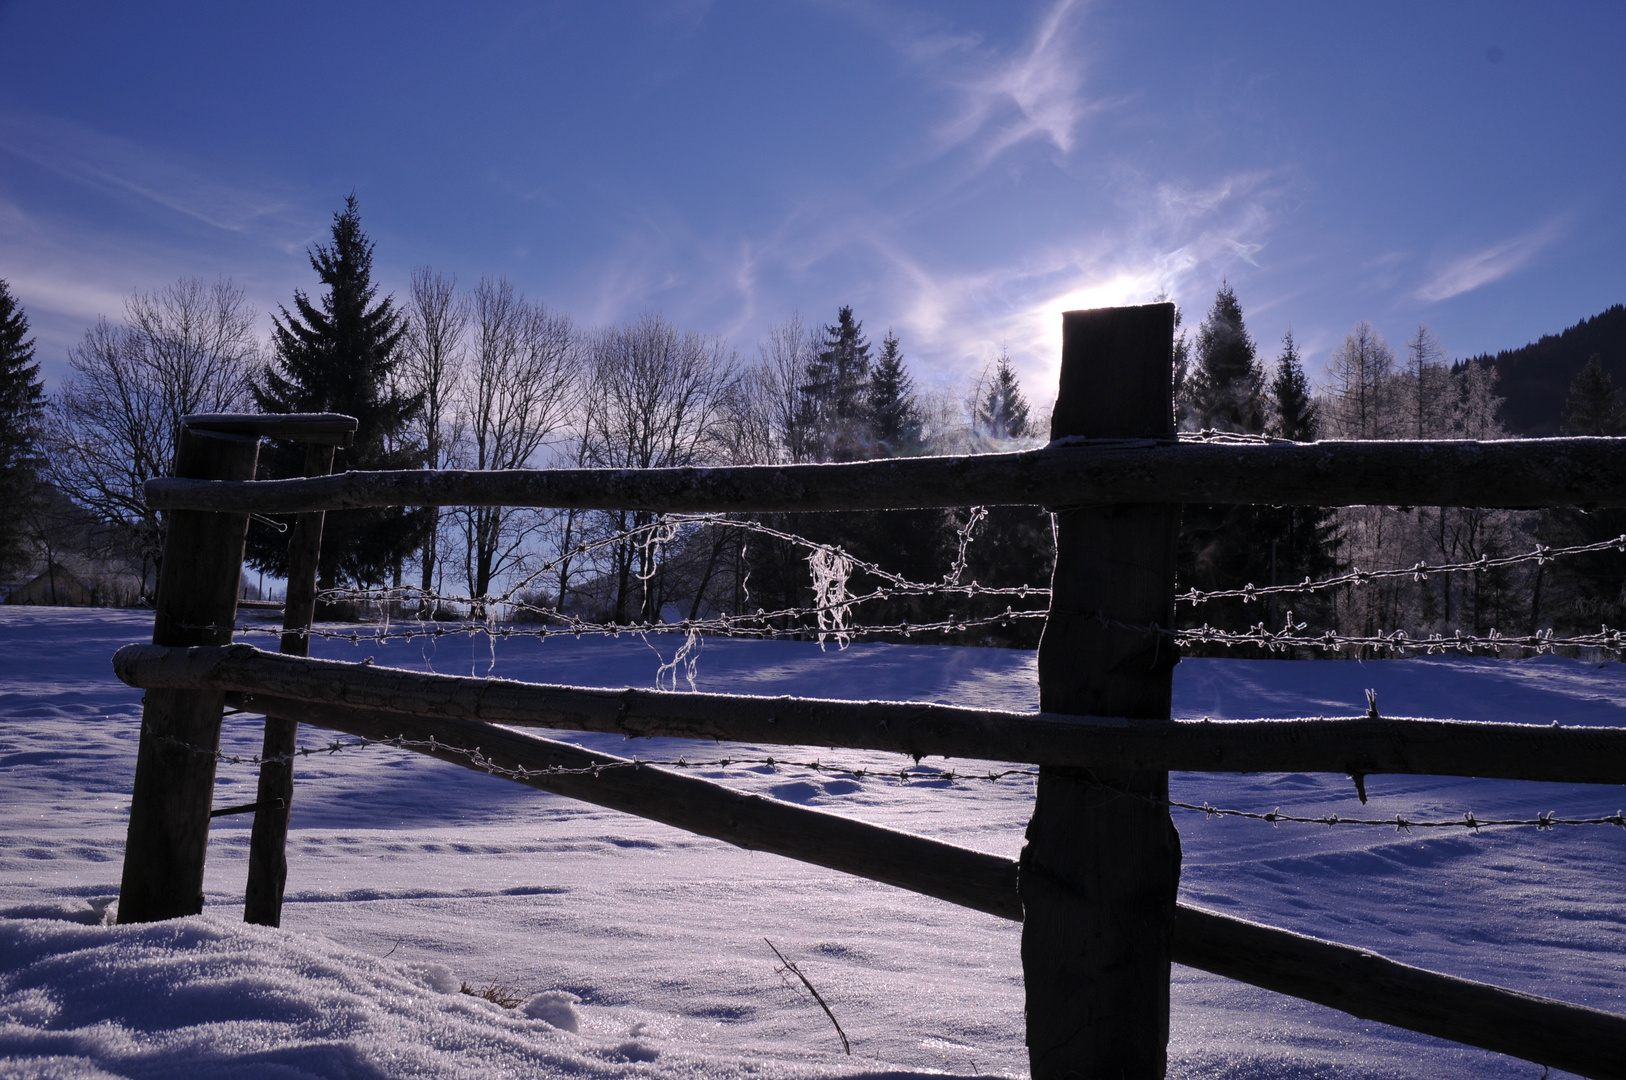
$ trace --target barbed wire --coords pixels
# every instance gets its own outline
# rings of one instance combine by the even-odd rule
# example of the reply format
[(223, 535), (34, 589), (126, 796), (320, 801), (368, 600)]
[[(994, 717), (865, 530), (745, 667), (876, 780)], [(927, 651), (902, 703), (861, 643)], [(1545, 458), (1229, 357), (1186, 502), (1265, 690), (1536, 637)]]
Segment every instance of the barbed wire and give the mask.
[[(1042, 586), (990, 586), (963, 580), (976, 530), (988, 514), (985, 507), (973, 506), (956, 530), (956, 558), (938, 582), (915, 581), (828, 544), (759, 522), (716, 514), (672, 515), (579, 544), (539, 565), (500, 594), (479, 598), (413, 586), (328, 589), (318, 593), (320, 601), (376, 604), (385, 617), (382, 627), (370, 633), (314, 628), (302, 632), (307, 637), (352, 641), (466, 635), (497, 639), (566, 633), (576, 637), (682, 632), (686, 640), (675, 660), (662, 662), (657, 678), (675, 680), (680, 666), (693, 667), (696, 642), (703, 636), (833, 641), (839, 649), (860, 638), (958, 634), (1046, 617), (1046, 610), (1008, 604), (1004, 613), (949, 615), (921, 622), (864, 623), (857, 614), (867, 604), (928, 596), (1003, 597), (1049, 601), (1052, 590)], [(641, 545), (652, 552), (640, 577), (653, 576), (665, 549), (687, 531), (710, 527), (778, 541), (806, 550), (815, 603), (669, 622), (658, 618), (625, 623), (597, 620), (524, 598), (525, 590), (567, 561), (623, 544)], [(1242, 631), (1203, 626), (1147, 630), (1186, 645), (1387, 655), (1500, 653), (1514, 648), (1524, 655), (1542, 655), (1561, 649), (1595, 649), (1621, 654), (1621, 633), (1603, 625), (1598, 633), (1560, 636), (1551, 628), (1523, 635), (1452, 633), (1415, 635), (1400, 629), (1348, 636), (1331, 630), (1311, 632), (1288, 613), (1287, 626), (1273, 631), (1261, 623)], [(1313, 593), (1381, 581), (1457, 573), (1479, 573), (1531, 562), (1542, 565), (1557, 558), (1626, 550), (1626, 534), (1609, 540), (1561, 547), (1542, 545), (1522, 554), (1373, 570), (1359, 569), (1291, 584), (1216, 590), (1187, 589), (1175, 601), (1195, 606), (1220, 599), (1260, 600), (1270, 596)], [(1219, 443), (1270, 443), (1284, 440), (1207, 430), (1178, 436), (1183, 441)], [(849, 593), (847, 584), (860, 572), (879, 582), (865, 593)], [(472, 617), (452, 621), (428, 616), (466, 606)], [(240, 634), (275, 633), (269, 628), (247, 624), (234, 628)], [(392, 612), (413, 608), (402, 629), (392, 625)]]
[(1524, 655), (1548, 655), (1560, 649), (1593, 649), (1620, 656), (1626, 645), (1626, 632), (1603, 625), (1596, 633), (1560, 635), (1552, 627), (1527, 634), (1504, 634), (1493, 627), (1488, 634), (1470, 634), (1459, 630), (1449, 635), (1440, 633), (1414, 636), (1401, 629), (1352, 636), (1329, 630), (1309, 633), (1307, 623), (1293, 621), (1293, 613), (1288, 611), (1284, 628), (1274, 631), (1260, 623), (1244, 631), (1228, 631), (1205, 624), (1201, 627), (1168, 629), (1154, 625), (1139, 626), (1102, 618), (1110, 625), (1170, 639), (1177, 645), (1206, 644), (1229, 648), (1258, 647), (1275, 653), (1300, 648), (1330, 652), (1367, 651), (1377, 655), (1501, 654), (1504, 650), (1517, 649)]
[[(415, 586), (325, 589), (317, 593), (319, 601), (357, 601), (381, 605), (438, 604), (501, 606), (542, 616), (569, 618), (555, 608), (526, 602), (521, 595), (545, 575), (556, 570), (566, 561), (632, 542), (656, 551), (674, 543), (683, 527), (713, 527), (784, 542), (808, 550), (810, 558), (844, 561), (848, 575), (861, 571), (883, 583), (869, 593), (844, 596), (840, 603), (850, 605), (880, 600), (929, 595), (1048, 597), (1051, 591), (1045, 585), (994, 586), (962, 581), (975, 531), (987, 516), (987, 508), (974, 505), (956, 531), (956, 558), (938, 582), (918, 582), (848, 552), (840, 545), (817, 541), (760, 522), (712, 514), (692, 515), (666, 515), (654, 522), (621, 531), (593, 541), (578, 543), (568, 553), (550, 558), (501, 593), (482, 597), (436, 591)], [(774, 614), (829, 614), (838, 604), (784, 609)]]
[[(318, 626), (286, 631), (276, 627), (239, 624), (228, 628), (217, 624), (183, 624), (186, 629), (214, 632), (229, 630), (236, 634), (277, 636), (287, 633), (311, 638), (362, 642), (462, 636), (484, 636), (496, 639), (560, 636), (605, 636), (671, 634), (741, 637), (759, 639), (803, 639), (818, 633), (817, 627), (804, 625), (776, 626), (766, 621), (797, 612), (812, 614), (819, 609), (809, 608), (760, 612), (749, 615), (722, 615), (673, 623), (645, 621), (624, 623), (600, 622), (561, 613), (558, 625), (531, 626), (495, 622), (403, 620), (366, 632)], [(983, 627), (1008, 626), (1019, 620), (1046, 618), (1048, 609), (1009, 609), (986, 616), (952, 616), (942, 619), (913, 623), (905, 620), (887, 624), (850, 624), (841, 632), (849, 637), (955, 634)]]
[[(399, 736), (383, 739), (338, 740), (269, 757), (235, 754), (191, 744), (143, 726), (143, 734), (201, 755), (212, 756), (217, 763), (259, 765), (348, 750), (382, 746), (415, 751), (450, 753), (465, 758), (473, 767), (489, 774), (520, 781), (558, 776), (599, 776), (606, 772), (640, 768), (723, 769), (740, 766), (799, 769), (818, 774), (850, 777), (860, 783), (873, 780), (892, 781), (905, 785), (926, 783), (997, 782), (1013, 779), (1037, 780), (1041, 770), (1030, 767), (1009, 767), (975, 771), (941, 770), (905, 765), (898, 769), (830, 764), (819, 759), (805, 760), (768, 756), (733, 755), (712, 759), (629, 759), (583, 766), (549, 766), (538, 768), (500, 765), (480, 749), (454, 745), (431, 737), (419, 740)], [(1410, 818), (1398, 813), (1388, 818), (1363, 818), (1329, 814), (1314, 816), (1282, 813), (1279, 807), (1271, 811), (1250, 811), (1141, 795), (1108, 785), (1089, 775), (1087, 781), (1112, 793), (1169, 809), (1203, 814), (1208, 820), (1230, 818), (1273, 824), (1306, 824), (1326, 827), (1351, 826), (1392, 828), (1401, 833), (1413, 830), (1465, 829), (1477, 833), (1480, 829), (1526, 827), (1548, 832), (1558, 827), (1609, 825), (1626, 829), (1626, 811), (1586, 818), (1560, 817), (1553, 810), (1530, 818), (1483, 818), (1468, 810), (1459, 818), (1440, 819)]]
[(1344, 573), (1320, 579), (1306, 578), (1297, 584), (1257, 586), (1250, 583), (1239, 589), (1217, 590), (1190, 589), (1176, 595), (1176, 601), (1195, 605), (1218, 599), (1239, 598), (1246, 603), (1271, 595), (1312, 593), (1346, 586), (1362, 585), (1377, 581), (1408, 577), (1419, 582), (1432, 575), (1465, 572), (1482, 572), (1532, 562), (1541, 565), (1561, 557), (1608, 551), (1626, 552), (1626, 534), (1607, 541), (1556, 548), (1538, 544), (1532, 551), (1516, 555), (1495, 557), (1483, 555), (1474, 560), (1432, 564), (1420, 561), (1412, 566), (1369, 571), (1356, 568)]
[(1195, 443), (1249, 445), (1294, 445), (1296, 441), (1279, 437), (1223, 431), (1218, 429), (1209, 428), (1190, 432), (1180, 432), (1175, 436), (1178, 443)]
[[(1626, 653), (1626, 631), (1602, 625), (1597, 632), (1561, 635), (1552, 627), (1527, 634), (1504, 634), (1494, 628), (1484, 635), (1461, 631), (1415, 635), (1403, 629), (1351, 635), (1331, 630), (1310, 630), (1307, 623), (1294, 621), (1291, 610), (1282, 629), (1272, 630), (1262, 622), (1239, 632), (1207, 625), (1173, 629), (1154, 624), (1133, 624), (1094, 612), (1087, 615), (1103, 625), (1166, 639), (1179, 646), (1212, 645), (1227, 648), (1259, 648), (1273, 653), (1301, 649), (1340, 653), (1365, 651), (1370, 655), (1497, 655), (1516, 649), (1526, 656), (1554, 654), (1560, 650), (1596, 650), (1618, 656)], [(318, 626), (289, 631), (257, 625), (183, 624), (186, 629), (246, 635), (295, 634), (309, 638), (352, 642), (428, 639), (480, 635), (492, 639), (603, 636), (670, 634), (740, 637), (763, 640), (800, 640), (819, 633), (813, 626), (775, 626), (765, 620), (783, 617), (784, 610), (745, 616), (718, 615), (707, 619), (666, 622), (604, 623), (570, 616), (559, 625), (534, 627), (493, 622), (438, 623), (425, 620), (410, 620), (365, 631)], [(1008, 627), (1021, 620), (1046, 619), (1061, 611), (1008, 608), (988, 616), (954, 617), (917, 623), (849, 624), (840, 631), (845, 638), (959, 634), (985, 627)]]
[(1209, 818), (1236, 818), (1266, 822), (1273, 824), (1286, 823), (1312, 824), (1330, 827), (1350, 825), (1392, 827), (1398, 832), (1409, 832), (1414, 829), (1465, 829), (1476, 832), (1483, 828), (1502, 827), (1533, 827), (1540, 831), (1550, 830), (1559, 826), (1613, 825), (1626, 829), (1626, 811), (1594, 818), (1558, 818), (1555, 811), (1541, 814), (1534, 818), (1479, 818), (1470, 810), (1459, 819), (1429, 820), (1412, 820), (1398, 813), (1393, 818), (1353, 818), (1333, 814), (1313, 817), (1281, 813), (1279, 808), (1269, 812), (1246, 811), (1213, 807), (1206, 802), (1199, 805), (1169, 800), (1153, 800), (1171, 808), (1202, 813)]

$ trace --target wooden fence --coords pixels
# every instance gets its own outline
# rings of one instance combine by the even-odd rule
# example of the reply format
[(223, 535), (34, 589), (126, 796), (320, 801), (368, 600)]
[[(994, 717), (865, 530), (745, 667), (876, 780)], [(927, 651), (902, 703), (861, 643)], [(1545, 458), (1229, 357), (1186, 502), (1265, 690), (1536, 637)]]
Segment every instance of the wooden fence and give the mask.
[[(148, 482), (148, 503), (170, 513), (152, 645), (121, 649), (114, 666), (124, 681), (147, 690), (120, 901), (121, 923), (171, 918), (201, 911), (203, 866), (222, 713), (227, 702), (268, 716), (252, 846), (247, 920), (279, 923), (295, 728), (302, 722), (409, 747), (444, 760), (737, 844), (830, 867), (1021, 922), (1030, 1060), (1035, 1078), (1165, 1076), (1171, 960), (1373, 1019), (1598, 1078), (1626, 1078), (1626, 1017), (1409, 967), (1372, 953), (1177, 904), (1180, 845), (1166, 807), (1169, 770), (1398, 772), (1598, 783), (1626, 783), (1626, 730), (1384, 719), (1209, 724), (1171, 721), (1172, 627), (1179, 504), (1187, 501), (1327, 505), (1626, 506), (1626, 439), (1270, 445), (1181, 444), (1172, 439), (1171, 304), (1065, 313), (1061, 380), (1050, 446), (1028, 453), (842, 464), (671, 470), (347, 473), (330, 477), (333, 447), (356, 422), (339, 416), (191, 417), (184, 431), (176, 477)], [(689, 511), (819, 510), (962, 505), (1035, 502), (1056, 512), (1058, 545), (1050, 608), (1039, 651), (1040, 714), (1019, 714), (928, 705), (599, 690), (440, 676), (305, 658), (324, 511), (382, 505), (525, 505)], [(1030, 762), (1039, 770), (1035, 810), (1019, 862), (753, 795), (494, 724), (797, 745), (810, 744)], [(249, 513), (297, 512), (281, 656), (230, 642)], [(309, 440), (306, 479), (252, 482), (259, 437)]]

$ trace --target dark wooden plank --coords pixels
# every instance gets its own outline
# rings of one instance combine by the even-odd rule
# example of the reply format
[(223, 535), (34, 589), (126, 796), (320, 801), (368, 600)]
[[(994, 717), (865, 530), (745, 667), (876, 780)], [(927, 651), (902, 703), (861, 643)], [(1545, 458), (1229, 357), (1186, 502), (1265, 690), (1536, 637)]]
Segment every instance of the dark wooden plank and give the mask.
[(182, 419), (183, 425), (194, 429), (337, 446), (348, 446), (359, 423), (355, 417), (334, 413), (259, 414), (255, 413), (211, 413), (188, 415)]
[[(1164, 1077), (1169, 1026), (1169, 934), (1177, 897), (1181, 847), (1167, 811), (1168, 773), (1160, 770), (1091, 770), (1043, 765), (1021, 859), (1020, 888), (1025, 912), (1022, 945), (1030, 1067), (1035, 1080), (1062, 1080), (1069, 1077)], [(1037, 653), (1041, 710), (1168, 723), (1176, 651), (1166, 638), (1123, 627), (1172, 626), (1179, 506), (1125, 504), (1087, 507), (1056, 506), (1057, 549), (1050, 611)], [(1065, 313), (1061, 378), (1051, 437), (1155, 437), (1172, 432), (1172, 304)]]
[(1355, 1016), (1517, 1057), (1596, 1080), (1626, 1080), (1626, 1017), (1405, 965), (1376, 953), (1182, 905), (1173, 924), (1172, 953), (1176, 962), (1333, 1008)]
[(671, 737), (787, 745), (846, 747), (926, 756), (1024, 762), (1132, 771), (1403, 773), (1604, 784), (1626, 783), (1626, 728), (1561, 727), (1554, 718), (1536, 717), (1524, 724), (1356, 716), (1336, 719), (1162, 722), (975, 709), (914, 702), (871, 702), (561, 686), (418, 672), (390, 667), (267, 653), (245, 644), (187, 649), (132, 644), (118, 651), (112, 664), (118, 677), (133, 686), (256, 692), (298, 702), (327, 702), (414, 715), (480, 720), (508, 725), (613, 733), (632, 737)]
[(807, 511), (1008, 504), (1253, 503), (1280, 505), (1453, 505), (1518, 508), (1572, 505), (1626, 507), (1626, 439), (1570, 438), (1484, 442), (1329, 442), (1277, 445), (1175, 444), (1169, 439), (1074, 441), (1022, 453), (892, 459), (873, 462), (637, 470), (561, 470), (350, 472), (326, 478), (262, 481), (240, 486), (161, 477), (147, 482), (147, 500), (153, 506), (284, 513), (386, 506), (504, 505), (594, 509), (638, 508), (666, 512)]
[[(203, 902), (202, 886), (223, 702), (221, 690), (154, 689), (144, 695), (143, 714), (120, 891), (119, 922), (149, 922), (199, 913)], [(221, 645), (231, 640), (249, 516), (178, 510), (170, 512), (156, 604), (153, 642), (162, 646)], [(183, 428), (176, 464), (178, 474), (210, 480), (239, 480), (254, 475), (259, 440), (249, 437)]]
[[(378, 741), (398, 737), (436, 743), (410, 749), (479, 771), (488, 771), (484, 761), (501, 768), (539, 770), (517, 783), (648, 818), (750, 850), (765, 851), (887, 883), (1008, 918), (1019, 918), (1015, 886), (1015, 864), (1010, 860), (758, 796), (741, 793), (703, 779), (649, 767), (626, 768), (629, 760), (473, 721), (413, 717), (309, 702), (300, 714), (303, 722)], [(243, 693), (229, 699), (244, 709), (275, 711), (287, 703)], [(478, 760), (463, 751), (478, 751)]]
[[(766, 798), (745, 795), (714, 783), (649, 767), (629, 768), (625, 759), (470, 721), (401, 716), (328, 704), (311, 704), (303, 717), (308, 723), (370, 739), (404, 738), (437, 744), (410, 748), (470, 769), (578, 769), (610, 765), (597, 775), (574, 773), (530, 776), (524, 784), (713, 837), (752, 850), (771, 852), (884, 883), (1013, 921), (1023, 918), (1016, 861)], [(1513, 1055), (1600, 1080), (1626, 1080), (1626, 1017), (1411, 967), (1369, 952), (1182, 905), (1178, 907), (1169, 944), (1173, 961), (1405, 1029)], [(232, 694), (232, 704), (248, 708), (276, 706), (252, 695)]]
[[(255, 925), (279, 926), (287, 872), (286, 840), (293, 797), (294, 762), (290, 756), (297, 746), (298, 712), (267, 714), (256, 801), (259, 808), (255, 813), (251, 834), (244, 921)], [(319, 511), (298, 514), (290, 541), (281, 654), (302, 658), (308, 656), (308, 630), (314, 618), (324, 514)], [(331, 472), (335, 454), (334, 445), (313, 442), (306, 448), (305, 476), (325, 476)]]

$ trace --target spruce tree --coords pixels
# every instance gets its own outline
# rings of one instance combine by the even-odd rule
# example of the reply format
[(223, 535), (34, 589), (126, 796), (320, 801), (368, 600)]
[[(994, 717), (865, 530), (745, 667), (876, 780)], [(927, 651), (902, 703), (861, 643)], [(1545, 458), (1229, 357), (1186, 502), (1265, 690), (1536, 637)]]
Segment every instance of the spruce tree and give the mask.
[[(1053, 567), (1052, 532), (1048, 513), (1030, 506), (998, 505), (986, 508), (986, 516), (967, 551), (967, 568), (961, 578), (993, 586), (1021, 586), (1049, 581)], [(991, 375), (986, 379), (973, 403), (973, 428), (979, 437), (1000, 442), (1023, 439), (1035, 434), (1030, 409), (1008, 354), (1002, 350)], [(1024, 648), (1036, 647), (1040, 626), (1036, 620), (1016, 620), (1006, 625), (984, 628), (965, 641), (972, 644), (993, 644)], [(1009, 597), (987, 597), (967, 601), (965, 607), (974, 615), (991, 615), (1002, 609)], [(951, 554), (958, 545), (945, 545)]]
[(1603, 368), (1599, 354), (1594, 353), (1570, 385), (1564, 417), (1563, 434), (1573, 436), (1616, 436), (1626, 433), (1626, 403), (1620, 390), (1615, 387), (1611, 377)]
[(913, 380), (904, 366), (899, 339), (889, 328), (874, 365), (868, 390), (867, 412), (876, 453), (884, 458), (916, 453), (921, 445), (923, 422), (915, 396)]
[(1241, 307), (1228, 283), (1224, 283), (1218, 290), (1208, 315), (1199, 328), (1195, 344), (1196, 369), (1192, 374), (1192, 418), (1199, 427), (1231, 432), (1260, 434), (1266, 426), (1263, 378), (1256, 356), (1256, 347), (1244, 324)]
[(868, 391), (871, 375), (869, 346), (862, 333), (862, 323), (855, 318), (851, 306), (845, 305), (838, 310), (838, 323), (827, 326), (819, 350), (809, 361), (801, 389), (803, 417), (814, 439), (821, 444), (823, 460), (850, 461), (862, 456), (871, 439), (868, 411)]
[[(1550, 570), (1539, 567), (1535, 588), (1540, 591), (1547, 573), (1553, 575), (1544, 598), (1537, 591), (1536, 609), (1545, 604), (1549, 621), (1570, 630), (1595, 629), (1599, 622), (1617, 626), (1626, 616), (1626, 565), (1618, 552), (1610, 551), (1573, 556), (1552, 563)], [(1570, 384), (1561, 433), (1571, 436), (1626, 436), (1626, 400), (1602, 366), (1600, 355), (1594, 354)], [(1626, 533), (1626, 510), (1615, 508), (1586, 510), (1572, 507), (1558, 507), (1543, 511), (1537, 533), (1543, 543), (1556, 546), (1602, 542)]]
[[(334, 471), (416, 468), (422, 465), (422, 451), (408, 438), (408, 425), (421, 406), (421, 396), (399, 392), (392, 377), (401, 360), (405, 321), (389, 296), (375, 302), (377, 290), (371, 279), (373, 245), (362, 230), (355, 194), (334, 217), (330, 245), (315, 245), (308, 257), (325, 291), (316, 303), (304, 291), (295, 290), (293, 312), (283, 306), (273, 320), (274, 359), (252, 388), (258, 407), (265, 412), (339, 412), (358, 418), (353, 445), (337, 450)], [(424, 539), (428, 518), (422, 510), (388, 509), (329, 512), (324, 528), (319, 580), (326, 589), (345, 581), (361, 584), (381, 584)], [(250, 553), (256, 565), (272, 573), (286, 573), (286, 536), (255, 528), (250, 533)], [(297, 476), (303, 472), (304, 447), (287, 443), (262, 456), (262, 473), (269, 477)]]
[[(1281, 584), (1330, 574), (1335, 568), (1338, 531), (1332, 511), (1323, 507), (1300, 506), (1256, 508), (1269, 541), (1267, 575), (1259, 584)], [(1285, 335), (1270, 390), (1273, 418), (1270, 432), (1278, 437), (1301, 442), (1313, 441), (1319, 436), (1319, 407), (1314, 400), (1291, 329)], [(1328, 606), (1325, 597), (1310, 594), (1291, 598), (1297, 617), (1325, 615)], [(1275, 627), (1286, 608), (1274, 599), (1266, 604), (1266, 622)]]
[(0, 573), (10, 573), (26, 567), (29, 557), (24, 530), (25, 515), (19, 511), (35, 499), (41, 456), (39, 450), (40, 421), (44, 406), (44, 394), (25, 312), (11, 294), (7, 283), (0, 279), (0, 504), (8, 509), (0, 518)]
[(976, 405), (975, 426), (979, 434), (991, 439), (1002, 441), (1024, 438), (1030, 434), (1029, 406), (1020, 389), (1020, 385), (1008, 354), (1002, 351), (986, 392), (981, 395)]
[(1276, 372), (1270, 386), (1271, 401), (1274, 407), (1273, 435), (1294, 441), (1312, 441), (1317, 437), (1319, 408), (1313, 399), (1291, 329), (1284, 336), (1281, 355), (1278, 359)]
[[(1265, 432), (1268, 415), (1264, 376), (1257, 359), (1257, 349), (1244, 324), (1242, 309), (1228, 282), (1218, 289), (1210, 311), (1199, 327), (1194, 344), (1194, 364), (1189, 379), (1189, 423), (1196, 428), (1255, 435)], [(1188, 504), (1182, 518), (1177, 573), (1182, 588), (1233, 589), (1249, 584), (1269, 584), (1272, 568), (1272, 533), (1276, 525), (1268, 507)], [(1234, 600), (1204, 604), (1199, 620), (1229, 629), (1242, 629), (1260, 620), (1259, 609)], [(1279, 575), (1280, 542), (1276, 543)]]

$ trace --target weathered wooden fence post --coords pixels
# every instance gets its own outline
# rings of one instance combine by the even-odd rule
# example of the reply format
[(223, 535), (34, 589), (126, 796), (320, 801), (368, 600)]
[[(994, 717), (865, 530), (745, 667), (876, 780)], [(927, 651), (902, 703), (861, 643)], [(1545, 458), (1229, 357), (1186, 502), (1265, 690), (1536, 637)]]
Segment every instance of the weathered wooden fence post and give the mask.
[[(203, 902), (203, 877), (224, 697), (222, 692), (153, 689), (146, 691), (117, 917), (120, 923), (149, 922), (199, 913)], [(249, 514), (175, 510), (170, 510), (156, 602), (153, 644), (174, 646), (219, 645), (231, 642)], [(254, 477), (259, 441), (255, 436), (195, 429), (183, 423), (175, 470), (178, 477), (218, 480), (248, 480)]]
[[(1169, 940), (1178, 887), (1180, 844), (1166, 807), (1167, 772), (1117, 772), (1041, 767), (1034, 813), (1020, 861), (1028, 1047), (1034, 1080), (1165, 1077), (1169, 1022)], [(1041, 709), (1051, 712), (1160, 720), (1169, 718), (1175, 646), (1152, 628), (1172, 626), (1179, 506), (1117, 505), (1057, 508), (1057, 552), (1050, 611), (1038, 652)], [(1062, 364), (1051, 438), (1168, 436), (1172, 433), (1172, 304), (1156, 305), (1065, 312)]]
[[(251, 839), (244, 922), (275, 927), (279, 925), (287, 873), (286, 842), (293, 792), (293, 753), (297, 747), (298, 719), (267, 715)], [(297, 515), (289, 548), (288, 575), (280, 653), (309, 656), (309, 629), (314, 618), (321, 542), (325, 516), (321, 511)], [(326, 476), (332, 471), (336, 446), (312, 443), (307, 446), (304, 476)]]

